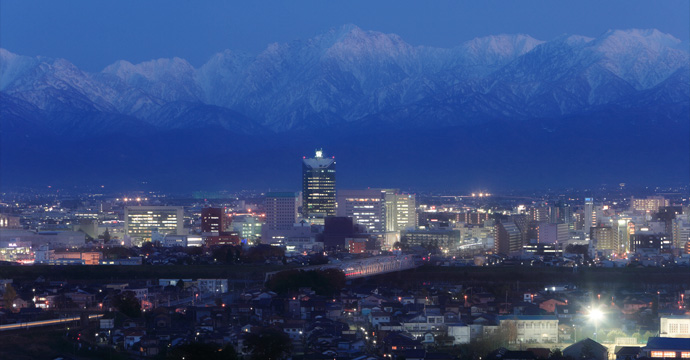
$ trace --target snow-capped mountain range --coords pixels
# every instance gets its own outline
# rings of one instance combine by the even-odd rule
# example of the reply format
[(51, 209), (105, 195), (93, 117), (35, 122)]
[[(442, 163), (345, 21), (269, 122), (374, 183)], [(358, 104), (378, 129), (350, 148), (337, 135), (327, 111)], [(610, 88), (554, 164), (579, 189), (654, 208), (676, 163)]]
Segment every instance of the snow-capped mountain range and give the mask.
[(4, 131), (26, 127), (59, 133), (84, 134), (131, 131), (133, 125), (146, 129), (222, 128), (237, 133), (279, 132), (340, 124), (363, 126), (382, 124), (400, 127), (444, 127), (498, 120), (561, 119), (613, 107), (627, 109), (643, 106), (663, 109), (671, 120), (685, 121), (690, 100), (690, 58), (687, 46), (672, 36), (655, 30), (614, 30), (595, 38), (572, 35), (544, 42), (523, 34), (489, 36), (472, 40), (450, 49), (409, 45), (397, 35), (363, 30), (351, 24), (309, 39), (271, 45), (257, 55), (225, 51), (215, 55), (198, 69), (181, 58), (151, 60), (136, 65), (121, 59), (97, 73), (84, 72), (66, 60), (21, 56), (0, 48), (0, 85)]

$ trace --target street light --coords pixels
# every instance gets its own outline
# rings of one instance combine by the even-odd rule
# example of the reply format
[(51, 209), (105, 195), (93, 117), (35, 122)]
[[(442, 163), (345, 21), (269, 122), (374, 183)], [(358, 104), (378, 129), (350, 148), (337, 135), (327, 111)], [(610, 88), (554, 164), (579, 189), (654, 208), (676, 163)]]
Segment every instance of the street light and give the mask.
[(594, 323), (595, 327), (595, 331), (594, 335), (595, 337), (595, 341), (597, 341), (598, 324), (600, 320), (602, 320), (604, 316), (603, 312), (598, 308), (594, 308), (590, 311), (589, 315), (589, 319)]

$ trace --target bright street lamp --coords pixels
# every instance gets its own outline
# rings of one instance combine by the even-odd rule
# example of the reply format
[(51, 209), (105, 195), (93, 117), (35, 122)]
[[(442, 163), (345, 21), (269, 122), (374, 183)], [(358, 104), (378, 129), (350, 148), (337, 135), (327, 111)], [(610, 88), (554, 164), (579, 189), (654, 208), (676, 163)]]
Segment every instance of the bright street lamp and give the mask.
[(589, 316), (589, 320), (593, 322), (595, 326), (595, 331), (594, 335), (595, 337), (595, 341), (597, 341), (598, 325), (599, 322), (603, 319), (604, 315), (604, 314), (601, 310), (597, 308), (594, 308), (590, 311)]

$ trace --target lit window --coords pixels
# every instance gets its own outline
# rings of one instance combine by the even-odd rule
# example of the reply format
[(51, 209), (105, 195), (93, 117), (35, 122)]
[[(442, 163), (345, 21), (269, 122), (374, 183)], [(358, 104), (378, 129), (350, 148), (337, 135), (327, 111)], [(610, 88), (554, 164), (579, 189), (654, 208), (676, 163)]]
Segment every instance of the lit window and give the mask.
[(681, 354), (681, 358), (690, 358), (690, 352), (682, 352)]
[(654, 358), (662, 358), (663, 356), (663, 352), (661, 351), (652, 351), (651, 353), (651, 357)]
[(674, 358), (676, 357), (676, 353), (672, 351), (664, 351), (663, 353), (663, 357), (666, 358)]

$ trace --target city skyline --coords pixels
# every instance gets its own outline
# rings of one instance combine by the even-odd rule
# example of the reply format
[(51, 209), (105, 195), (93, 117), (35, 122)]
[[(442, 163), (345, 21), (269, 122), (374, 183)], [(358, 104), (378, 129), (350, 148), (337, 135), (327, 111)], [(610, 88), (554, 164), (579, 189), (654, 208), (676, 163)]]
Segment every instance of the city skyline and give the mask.
[(12, 359), (324, 359), (571, 360), (690, 359), (690, 149), (690, 3), (686, 0), (585, 0), (574, 2), (542, 0), (335, 1), (111, 0), (96, 1), (0, 0), (0, 340), (0, 358)]

